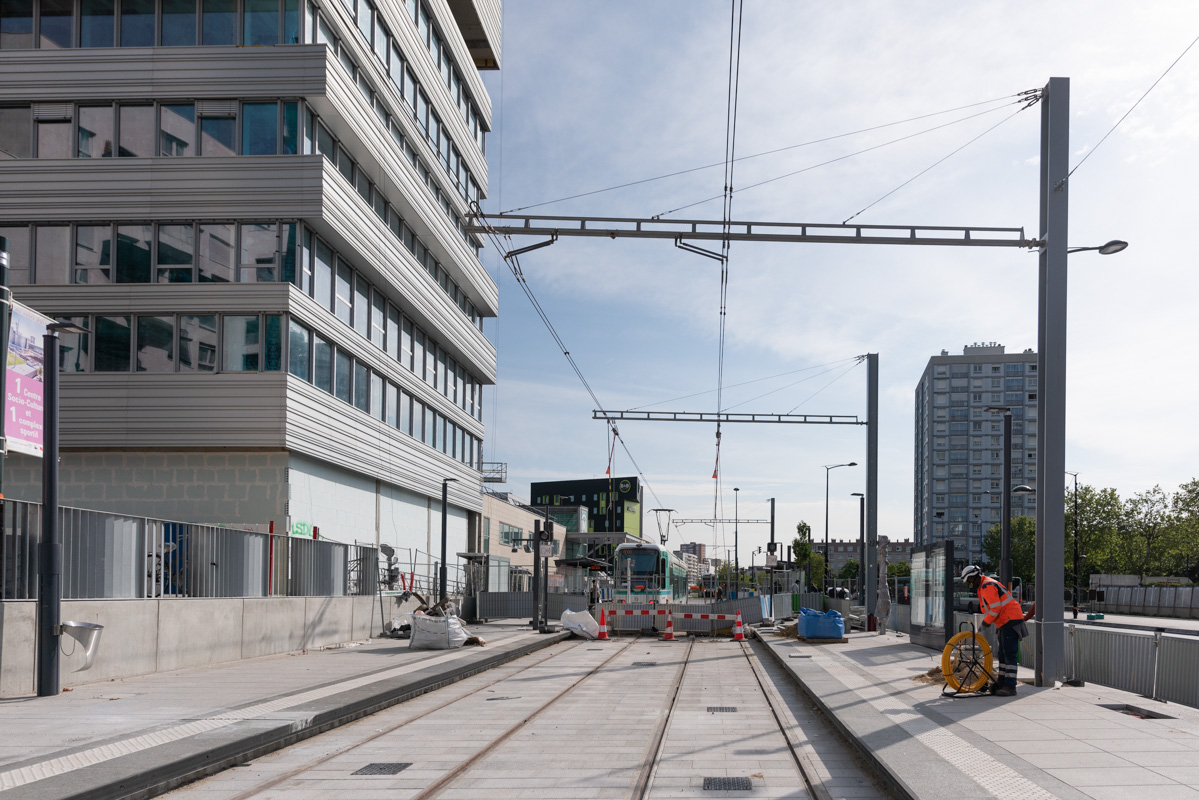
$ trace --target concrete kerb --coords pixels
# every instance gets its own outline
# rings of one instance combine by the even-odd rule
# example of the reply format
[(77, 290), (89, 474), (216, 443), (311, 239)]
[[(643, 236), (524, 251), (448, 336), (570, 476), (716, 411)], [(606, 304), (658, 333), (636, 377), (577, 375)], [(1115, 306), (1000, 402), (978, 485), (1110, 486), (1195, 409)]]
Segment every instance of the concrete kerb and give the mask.
[(5, 800), (142, 800), (163, 794), (174, 789), (406, 701), (444, 687), (568, 639), (568, 632), (535, 637), (510, 648), (487, 653), (481, 658), (455, 667), (448, 673), (437, 665), (289, 709), (285, 714), (245, 720), (239, 725), (205, 733), (201, 748), (194, 737), (172, 742), (101, 764), (40, 780), (4, 792)]
[(787, 658), (763, 638), (759, 631), (752, 638), (760, 644), (794, 681), (806, 697), (810, 699), (829, 723), (856, 751), (890, 792), (897, 797), (907, 800), (918, 800), (918, 794), (862, 741), (854, 731), (848, 727), (818, 693), (810, 688), (788, 662)]

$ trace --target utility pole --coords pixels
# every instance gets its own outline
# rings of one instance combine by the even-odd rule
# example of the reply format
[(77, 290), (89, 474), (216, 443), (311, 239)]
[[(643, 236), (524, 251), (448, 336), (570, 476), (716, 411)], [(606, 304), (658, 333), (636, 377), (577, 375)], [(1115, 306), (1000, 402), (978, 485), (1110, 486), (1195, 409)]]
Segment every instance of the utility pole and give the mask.
[(1073, 500), (1073, 576), (1072, 609), (1073, 619), (1078, 619), (1080, 562), (1078, 530), (1078, 472), (1067, 472), (1065, 473), (1073, 476), (1074, 483)]

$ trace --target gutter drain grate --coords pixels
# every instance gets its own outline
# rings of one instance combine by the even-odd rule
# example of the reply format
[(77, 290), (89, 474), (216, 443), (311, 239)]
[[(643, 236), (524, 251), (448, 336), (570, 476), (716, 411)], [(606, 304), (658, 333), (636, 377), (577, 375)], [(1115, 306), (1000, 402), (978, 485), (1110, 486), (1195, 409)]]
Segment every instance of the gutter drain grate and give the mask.
[(352, 773), (352, 775), (395, 775), (412, 765), (411, 763), (389, 762), (371, 763)]
[(703, 790), (726, 791), (749, 791), (753, 788), (750, 778), (746, 777), (705, 777), (703, 780)]
[(732, 707), (714, 706), (712, 707), (707, 707), (707, 713), (736, 713), (738, 707)]

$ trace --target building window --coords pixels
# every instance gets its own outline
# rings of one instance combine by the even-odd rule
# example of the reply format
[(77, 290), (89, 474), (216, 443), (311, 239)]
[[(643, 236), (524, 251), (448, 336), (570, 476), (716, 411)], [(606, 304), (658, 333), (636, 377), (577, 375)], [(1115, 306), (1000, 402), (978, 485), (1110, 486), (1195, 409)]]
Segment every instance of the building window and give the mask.
[(100, 372), (130, 372), (132, 339), (131, 318), (128, 314), (121, 316), (96, 316), (96, 350), (95, 371)]
[(311, 381), (310, 358), (310, 349), (311, 333), (307, 328), (293, 320), (289, 320), (288, 372), (306, 381)]
[(136, 372), (174, 372), (174, 326), (175, 320), (173, 316), (137, 316), (137, 352)]
[(216, 368), (217, 358), (217, 324), (215, 315), (182, 315), (179, 321), (178, 367), (180, 371), (214, 372)]

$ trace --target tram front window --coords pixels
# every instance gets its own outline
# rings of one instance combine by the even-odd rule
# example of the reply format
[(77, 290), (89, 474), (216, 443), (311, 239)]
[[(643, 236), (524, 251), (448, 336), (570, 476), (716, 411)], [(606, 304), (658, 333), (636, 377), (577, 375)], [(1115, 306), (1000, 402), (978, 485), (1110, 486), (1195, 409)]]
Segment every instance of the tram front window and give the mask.
[(656, 588), (659, 581), (658, 573), (659, 561), (659, 554), (654, 551), (644, 552), (640, 551), (622, 552), (620, 574), (621, 582), (625, 583), (631, 578), (633, 591), (643, 591)]

